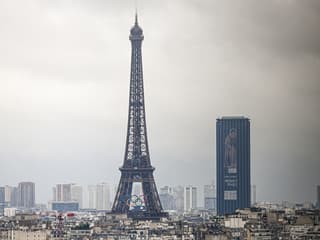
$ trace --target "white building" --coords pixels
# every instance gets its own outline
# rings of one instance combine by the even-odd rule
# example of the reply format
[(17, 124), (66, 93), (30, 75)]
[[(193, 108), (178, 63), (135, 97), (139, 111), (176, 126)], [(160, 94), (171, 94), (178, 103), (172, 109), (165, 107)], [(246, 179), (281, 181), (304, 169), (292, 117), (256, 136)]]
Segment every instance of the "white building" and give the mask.
[(111, 209), (110, 196), (110, 188), (108, 183), (101, 183), (96, 186), (96, 209), (99, 210), (109, 210)]
[(83, 191), (82, 186), (74, 184), (72, 184), (71, 187), (71, 200), (79, 203), (79, 207), (80, 209), (83, 208)]
[(53, 200), (56, 201), (62, 201), (64, 202), (71, 201), (71, 185), (73, 184), (57, 184), (56, 187), (53, 188)]
[(188, 186), (184, 188), (184, 211), (187, 212), (192, 210), (193, 209), (197, 208), (197, 188), (193, 186)]
[(255, 205), (256, 203), (256, 185), (252, 185), (251, 188), (251, 205)]
[(11, 230), (13, 231), (8, 231), (8, 239), (21, 240), (47, 240), (48, 238), (47, 239), (48, 234), (47, 231), (43, 230), (29, 231), (31, 230)]
[(96, 186), (94, 185), (89, 185), (88, 188), (88, 208), (92, 209), (96, 209)]
[(208, 210), (212, 210), (216, 208), (215, 188), (216, 187), (212, 184), (209, 184), (211, 185), (204, 185), (204, 208)]
[(16, 210), (18, 209), (14, 208), (4, 208), (4, 216), (9, 217), (14, 217), (16, 214)]

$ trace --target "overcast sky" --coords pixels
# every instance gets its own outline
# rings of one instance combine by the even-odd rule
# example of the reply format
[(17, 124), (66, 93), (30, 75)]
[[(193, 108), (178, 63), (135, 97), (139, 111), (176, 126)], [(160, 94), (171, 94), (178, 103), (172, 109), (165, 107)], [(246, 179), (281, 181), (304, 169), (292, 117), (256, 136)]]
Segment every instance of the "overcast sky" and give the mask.
[[(221, 0), (138, 0), (139, 22), (144, 31), (143, 54), (147, 123), (151, 161), (156, 168), (155, 177), (158, 186), (191, 184), (201, 187), (215, 180), (215, 126), (216, 118), (227, 115), (243, 115), (251, 119), (252, 183), (257, 184), (257, 200), (288, 201), (315, 201), (316, 186), (320, 181), (320, 1), (282, 0), (245, 0), (241, 1)], [(88, 0), (46, 0), (30, 1), (2, 0), (0, 6), (0, 185), (15, 185), (20, 181), (36, 181), (36, 202), (47, 202), (51, 197), (51, 188), (55, 183), (74, 182), (85, 185), (103, 182), (118, 183), (120, 175), (118, 168), (123, 162), (126, 133), (131, 45), (128, 38), (130, 29), (134, 21), (134, 1)]]

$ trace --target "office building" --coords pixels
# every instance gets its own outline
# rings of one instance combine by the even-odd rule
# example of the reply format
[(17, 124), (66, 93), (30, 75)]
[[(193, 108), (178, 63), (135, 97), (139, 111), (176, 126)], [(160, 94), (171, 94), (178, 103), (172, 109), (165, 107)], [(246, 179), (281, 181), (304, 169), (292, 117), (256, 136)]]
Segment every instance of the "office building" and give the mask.
[(71, 185), (73, 184), (57, 184), (56, 187), (53, 188), (53, 201), (62, 202), (68, 202), (72, 200), (71, 197)]
[(251, 204), (254, 205), (256, 204), (256, 185), (252, 185), (251, 188)]
[(110, 194), (110, 188), (108, 184), (106, 183), (101, 183), (96, 186), (96, 209), (99, 210), (109, 210), (111, 209)]
[(88, 188), (88, 208), (91, 209), (96, 209), (96, 185), (89, 185)]
[(83, 203), (83, 191), (82, 186), (74, 184), (72, 184), (71, 189), (71, 197), (72, 201), (78, 202), (79, 203), (79, 207), (80, 209), (84, 206), (82, 205)]
[(234, 213), (236, 209), (250, 207), (250, 196), (251, 198), (250, 189), (250, 122), (248, 118), (240, 117), (224, 117), (220, 119), (217, 119), (216, 126), (216, 161), (217, 165), (216, 169), (217, 173), (217, 211), (218, 215), (222, 215)]
[(212, 183), (211, 185), (205, 185), (204, 188), (204, 208), (208, 210), (215, 210), (216, 208), (215, 188), (215, 187)]
[(172, 188), (168, 186), (165, 186), (160, 188), (159, 196), (162, 206), (164, 210), (176, 210), (175, 199), (173, 194), (173, 190)]
[(4, 215), (5, 201), (5, 189), (4, 187), (0, 187), (0, 216), (3, 216)]
[(162, 194), (173, 194), (173, 189), (172, 188), (168, 186), (163, 186), (165, 187), (161, 187), (159, 193)]
[(173, 194), (173, 195), (175, 203), (175, 210), (178, 212), (182, 213), (184, 210), (184, 188), (185, 187), (179, 186), (172, 188)]
[(35, 184), (32, 182), (20, 182), (18, 185), (18, 207), (27, 208), (33, 208), (35, 205)]
[(6, 185), (5, 187), (4, 185), (5, 197), (5, 202), (8, 204), (6, 205), (10, 205), (11, 201), (12, 192), (14, 187)]
[(18, 202), (19, 194), (18, 187), (12, 187), (11, 191), (10, 202), (10, 207), (16, 207), (18, 206)]
[(197, 188), (192, 186), (188, 186), (184, 188), (184, 211), (187, 212), (197, 208)]

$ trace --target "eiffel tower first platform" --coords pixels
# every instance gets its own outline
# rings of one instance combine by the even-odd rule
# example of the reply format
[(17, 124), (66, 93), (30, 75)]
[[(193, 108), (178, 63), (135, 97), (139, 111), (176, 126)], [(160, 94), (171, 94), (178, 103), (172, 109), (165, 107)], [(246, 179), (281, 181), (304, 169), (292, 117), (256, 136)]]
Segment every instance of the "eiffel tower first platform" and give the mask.
[[(141, 45), (144, 38), (142, 29), (138, 24), (137, 13), (135, 19), (135, 23), (130, 32), (130, 39), (132, 48), (131, 59), (130, 89), (128, 119), (127, 134), (124, 160), (123, 165), (120, 169), (121, 176), (114, 202), (112, 208), (112, 214), (127, 214), (128, 217), (139, 220), (159, 220), (160, 218), (167, 217), (167, 213), (163, 211), (157, 190), (153, 175), (154, 168), (151, 164), (147, 138), (146, 120), (145, 113), (143, 77)], [(140, 186), (140, 193), (134, 193), (135, 190), (133, 186)]]

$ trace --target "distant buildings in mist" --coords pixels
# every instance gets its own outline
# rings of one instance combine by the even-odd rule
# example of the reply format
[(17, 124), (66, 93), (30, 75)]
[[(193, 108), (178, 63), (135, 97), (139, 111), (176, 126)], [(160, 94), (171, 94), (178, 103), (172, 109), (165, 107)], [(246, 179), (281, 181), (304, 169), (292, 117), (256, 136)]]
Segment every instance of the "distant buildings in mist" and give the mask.
[(9, 186), (7, 185), (3, 187), (0, 187), (0, 214), (3, 213), (4, 208), (11, 207), (15, 207), (23, 209), (29, 209), (35, 207), (35, 184), (32, 182), (21, 182), (16, 186)]
[[(201, 209), (222, 215), (235, 212), (236, 209), (249, 207), (257, 204), (257, 189), (256, 185), (251, 185), (250, 176), (250, 124), (249, 119), (242, 117), (224, 117), (217, 119), (216, 128), (216, 165), (216, 185), (212, 184), (207, 184), (202, 187), (190, 185), (182, 186), (164, 186), (159, 188), (159, 195), (162, 206), (164, 210), (182, 213), (190, 212)], [(93, 185), (83, 186), (73, 183), (65, 183), (63, 184), (56, 184), (52, 189), (52, 198), (48, 201), (48, 208), (52, 210), (63, 211), (77, 211), (81, 209), (88, 209), (102, 211), (110, 211), (113, 203), (116, 187), (108, 183), (100, 183)], [(42, 209), (47, 207), (42, 205), (36, 205), (35, 201), (36, 197), (35, 186), (34, 182), (21, 182), (16, 186), (4, 186), (0, 187), (0, 214), (2, 216), (5, 208), (29, 209), (38, 208)], [(320, 208), (320, 186), (316, 186), (316, 199), (315, 206)], [(138, 195), (143, 194), (141, 189), (134, 185), (133, 194)], [(307, 206), (311, 206), (314, 204), (304, 204)]]
[[(70, 183), (68, 184), (57, 184), (53, 189), (53, 194), (52, 201), (49, 202), (49, 205), (52, 210), (68, 211), (73, 211), (85, 208), (93, 209), (98, 210), (111, 210), (111, 202), (110, 187), (108, 183), (100, 183), (96, 185), (89, 185), (87, 191), (84, 192), (82, 186), (77, 184)], [(84, 205), (84, 198), (88, 199)]]
[[(4, 186), (0, 187), (0, 215), (3, 215), (5, 209), (18, 209), (22, 210), (35, 209), (45, 209), (61, 211), (63, 212), (85, 210), (110, 211), (115, 193), (115, 186), (108, 183), (99, 183), (95, 185), (82, 186), (74, 183), (62, 184), (56, 184), (52, 189), (52, 198), (47, 205), (35, 203), (35, 184), (31, 182), (22, 182), (15, 186)], [(201, 210), (205, 210), (213, 213), (217, 213), (217, 196), (216, 185), (212, 184), (207, 184), (201, 187), (189, 185), (185, 186), (163, 186), (159, 188), (159, 196), (164, 210), (171, 212), (186, 213)], [(269, 205), (267, 202), (257, 202), (256, 191), (256, 185), (251, 185), (251, 206)], [(316, 201), (314, 206), (320, 208), (320, 185), (315, 188)], [(296, 204), (283, 201), (282, 205), (291, 207)], [(305, 203), (300, 206), (307, 207), (312, 207), (313, 203)], [(135, 193), (140, 194), (139, 190), (135, 189)]]

